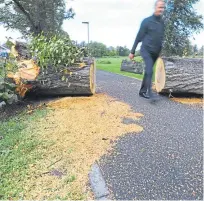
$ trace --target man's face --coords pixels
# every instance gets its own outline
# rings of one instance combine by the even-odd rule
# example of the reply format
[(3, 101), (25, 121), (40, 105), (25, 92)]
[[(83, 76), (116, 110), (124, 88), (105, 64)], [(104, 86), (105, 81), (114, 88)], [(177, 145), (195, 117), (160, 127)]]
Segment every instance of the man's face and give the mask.
[(161, 1), (160, 1), (156, 4), (155, 9), (155, 15), (159, 16), (163, 14), (165, 7), (165, 3)]

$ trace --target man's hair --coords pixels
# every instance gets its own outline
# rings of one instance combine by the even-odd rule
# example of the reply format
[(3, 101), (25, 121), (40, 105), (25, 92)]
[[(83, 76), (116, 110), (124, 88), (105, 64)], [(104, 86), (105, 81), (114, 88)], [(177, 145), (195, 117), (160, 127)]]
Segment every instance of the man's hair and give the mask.
[(156, 0), (155, 4), (155, 8), (159, 2), (165, 3), (165, 1), (163, 0)]

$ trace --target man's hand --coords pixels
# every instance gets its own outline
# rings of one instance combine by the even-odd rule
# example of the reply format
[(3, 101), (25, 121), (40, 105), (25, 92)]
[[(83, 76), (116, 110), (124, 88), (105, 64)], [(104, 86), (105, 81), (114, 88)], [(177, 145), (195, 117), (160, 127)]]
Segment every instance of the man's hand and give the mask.
[(130, 53), (129, 56), (129, 57), (132, 61), (134, 58), (134, 54)]

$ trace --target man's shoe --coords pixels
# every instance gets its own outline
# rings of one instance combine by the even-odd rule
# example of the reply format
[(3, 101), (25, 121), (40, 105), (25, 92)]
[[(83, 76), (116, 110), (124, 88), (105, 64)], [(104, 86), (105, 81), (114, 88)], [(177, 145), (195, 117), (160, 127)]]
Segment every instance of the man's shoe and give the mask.
[(151, 93), (150, 95), (150, 99), (154, 101), (160, 100), (160, 96), (159, 95), (155, 93)]
[(142, 92), (144, 93), (139, 93), (139, 96), (147, 99), (150, 99), (150, 96), (146, 93)]

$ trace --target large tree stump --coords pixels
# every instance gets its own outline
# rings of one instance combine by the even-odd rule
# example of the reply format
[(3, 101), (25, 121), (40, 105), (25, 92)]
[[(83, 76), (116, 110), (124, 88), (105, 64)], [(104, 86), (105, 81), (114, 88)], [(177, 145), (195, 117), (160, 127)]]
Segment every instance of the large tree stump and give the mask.
[(203, 94), (203, 59), (195, 58), (192, 59), (188, 58), (169, 58), (163, 57), (165, 58), (160, 58), (157, 60), (155, 78), (155, 84), (156, 90), (157, 92), (178, 93), (188, 93)]
[(137, 74), (142, 74), (144, 69), (144, 64), (143, 62), (139, 62), (131, 61), (123, 60), (121, 64), (121, 71), (129, 72)]

